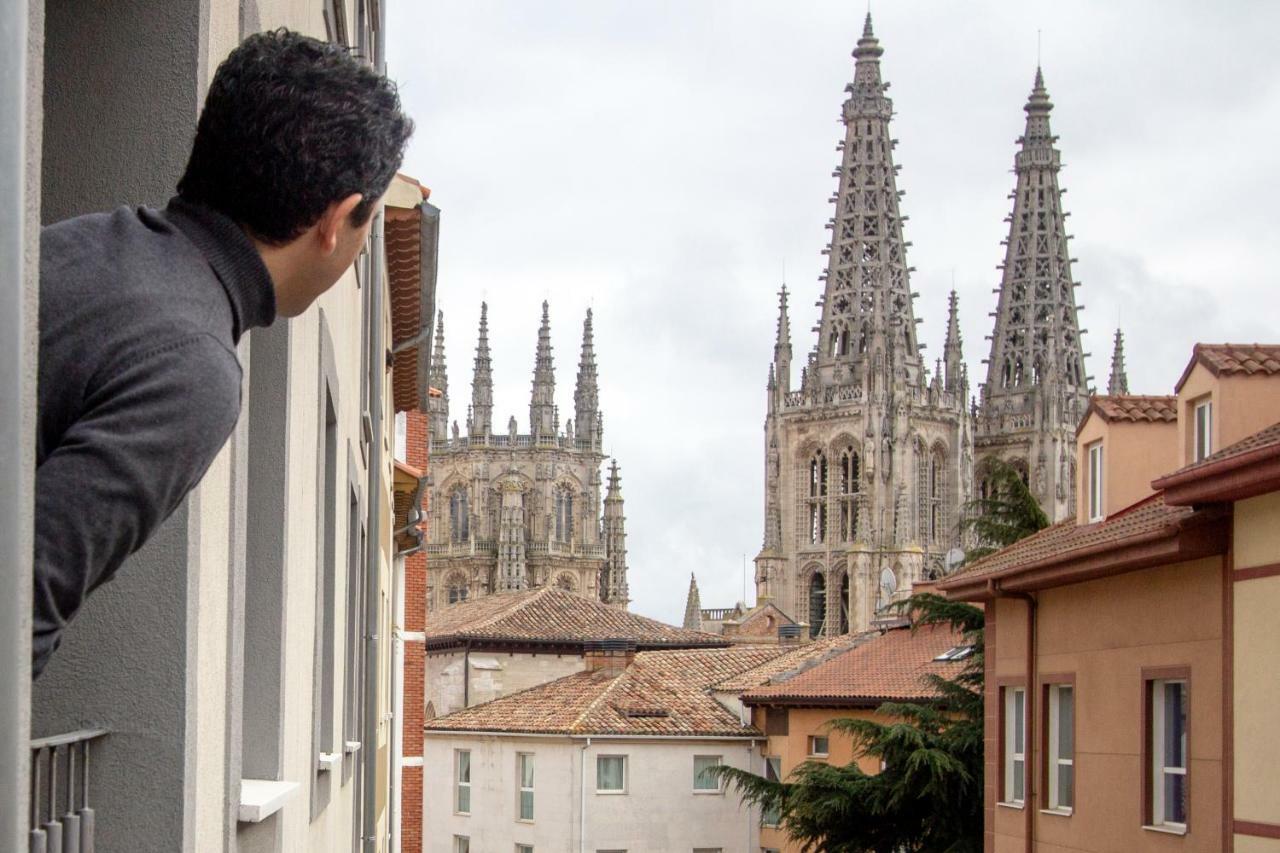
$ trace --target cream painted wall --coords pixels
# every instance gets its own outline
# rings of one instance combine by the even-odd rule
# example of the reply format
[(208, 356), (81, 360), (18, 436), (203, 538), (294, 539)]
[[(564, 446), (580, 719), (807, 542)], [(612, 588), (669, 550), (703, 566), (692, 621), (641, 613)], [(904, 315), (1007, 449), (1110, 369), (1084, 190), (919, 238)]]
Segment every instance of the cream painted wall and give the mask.
[[(473, 706), (582, 671), (587, 667), (584, 658), (576, 654), (547, 654), (503, 653), (473, 650), (470, 654), (471, 666), (468, 702)], [(463, 674), (466, 656), (462, 650), (428, 654), (426, 661), (426, 701), (432, 704), (437, 717), (462, 709), (464, 703)]]
[(1076, 518), (1082, 523), (1087, 522), (1089, 493), (1088, 488), (1089, 464), (1087, 448), (1096, 441), (1103, 441), (1103, 512), (1109, 516), (1153, 494), (1150, 482), (1179, 468), (1178, 425), (1172, 422), (1149, 423), (1107, 422), (1095, 412), (1091, 411), (1077, 436), (1076, 444), (1077, 478), (1077, 499)]
[[(718, 741), (690, 739), (650, 740), (594, 739), (588, 747), (586, 738), (427, 734), (423, 765), (440, 783), (424, 787), (424, 853), (453, 853), (453, 836), (469, 836), (472, 850), (508, 853), (518, 843), (533, 845), (536, 852), (565, 853), (578, 850), (582, 796), (580, 767), (585, 758), (585, 851), (624, 849), (632, 853), (677, 853), (698, 847), (721, 848), (727, 853), (757, 853), (759, 813), (743, 806), (731, 791), (698, 795), (693, 792), (693, 759), (695, 755), (722, 755), (724, 763), (761, 772), (758, 748), (748, 739)], [(522, 751), (534, 754), (535, 809), (533, 822), (517, 821), (516, 755)], [(623, 795), (595, 793), (596, 756), (627, 755), (627, 793)], [(471, 815), (454, 814), (453, 766), (455, 749), (471, 749), (472, 775)]]
[(1276, 524), (1280, 516), (1280, 493), (1271, 493), (1246, 500), (1236, 502), (1234, 506), (1233, 553), (1234, 566), (1236, 570), (1280, 563), (1280, 524)]
[(1193, 418), (1192, 407), (1195, 402), (1207, 396), (1213, 401), (1212, 450), (1216, 452), (1280, 421), (1280, 375), (1223, 375), (1216, 378), (1205, 366), (1197, 364), (1178, 393), (1179, 415), (1179, 445), (1184, 465), (1194, 460), (1191, 443)]

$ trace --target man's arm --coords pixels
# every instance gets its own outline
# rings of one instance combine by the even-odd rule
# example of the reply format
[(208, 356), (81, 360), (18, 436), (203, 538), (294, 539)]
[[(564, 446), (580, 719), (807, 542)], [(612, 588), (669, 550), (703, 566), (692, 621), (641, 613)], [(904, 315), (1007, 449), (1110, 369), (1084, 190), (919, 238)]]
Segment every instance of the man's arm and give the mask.
[(69, 428), (58, 447), (37, 467), (35, 489), (33, 674), (37, 676), (60, 641), (62, 631), (93, 588), (109, 579), (128, 556), (140, 547), (200, 480), (234, 427), (240, 407), (240, 370), (234, 355), (212, 336), (197, 333), (142, 355), (90, 391), (82, 416)]

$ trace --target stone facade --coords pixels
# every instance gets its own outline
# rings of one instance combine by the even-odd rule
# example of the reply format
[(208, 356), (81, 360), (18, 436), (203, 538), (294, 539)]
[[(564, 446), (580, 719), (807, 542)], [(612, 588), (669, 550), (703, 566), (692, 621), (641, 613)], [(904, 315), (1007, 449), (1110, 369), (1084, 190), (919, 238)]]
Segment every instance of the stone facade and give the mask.
[(428, 488), (432, 508), (427, 534), (428, 576), (426, 597), (429, 610), (496, 592), (529, 589), (551, 585), (625, 608), (628, 601), (623, 503), (616, 461), (611, 467), (606, 489), (602, 489), (600, 470), (604, 459), (591, 312), (586, 313), (574, 401), (574, 417), (561, 424), (557, 405), (548, 306), (544, 303), (537, 345), (527, 433), (521, 433), (513, 415), (504, 433), (493, 432), (492, 369), (488, 344), (487, 305), (482, 305), (471, 401), (463, 434), (456, 420), (449, 427), (449, 399), (445, 361), (443, 316), (438, 318), (431, 384), (443, 393), (429, 402), (430, 446), (433, 461)]
[(1073, 437), (1089, 398), (1057, 178), (1060, 162), (1048, 124), (1049, 101), (1039, 70), (1027, 109), (1027, 127), (1016, 156), (1017, 183), (986, 383), (973, 401), (962, 349), (956, 294), (950, 295), (945, 345), (932, 373), (920, 353), (898, 187), (889, 124), (894, 111), (880, 72), (881, 48), (868, 18), (854, 52), (855, 71), (842, 112), (845, 134), (828, 244), (816, 344), (801, 367), (798, 387), (794, 388), (787, 288), (782, 288), (765, 423), (765, 527), (763, 548), (755, 560), (758, 600), (773, 602), (815, 636), (865, 630), (882, 616), (884, 606), (909, 594), (915, 583), (937, 578), (946, 570), (948, 552), (965, 544), (959, 524), (963, 506), (985, 492), (981, 474), (985, 461), (999, 457), (1018, 467), (1053, 521), (1070, 515), (1074, 506)]

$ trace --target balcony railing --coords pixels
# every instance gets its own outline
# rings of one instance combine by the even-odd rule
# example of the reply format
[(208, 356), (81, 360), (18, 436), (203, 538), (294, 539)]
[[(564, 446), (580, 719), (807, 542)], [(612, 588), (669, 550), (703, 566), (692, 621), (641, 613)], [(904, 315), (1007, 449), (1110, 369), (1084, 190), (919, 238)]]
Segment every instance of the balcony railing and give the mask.
[(108, 734), (105, 729), (88, 729), (31, 740), (31, 827), (29, 835), (29, 853), (95, 853), (95, 814), (89, 802), (89, 781), (91, 742)]

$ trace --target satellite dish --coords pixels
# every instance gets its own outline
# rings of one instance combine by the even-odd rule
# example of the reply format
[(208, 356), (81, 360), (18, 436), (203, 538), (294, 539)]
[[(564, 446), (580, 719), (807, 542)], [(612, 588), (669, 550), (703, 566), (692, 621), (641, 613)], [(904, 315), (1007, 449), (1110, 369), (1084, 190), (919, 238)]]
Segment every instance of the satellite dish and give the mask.
[(945, 568), (948, 575), (963, 563), (966, 557), (964, 550), (958, 547), (954, 547), (947, 552), (945, 559)]

